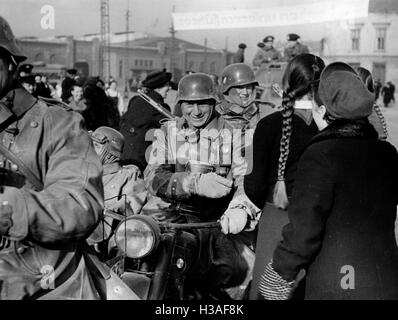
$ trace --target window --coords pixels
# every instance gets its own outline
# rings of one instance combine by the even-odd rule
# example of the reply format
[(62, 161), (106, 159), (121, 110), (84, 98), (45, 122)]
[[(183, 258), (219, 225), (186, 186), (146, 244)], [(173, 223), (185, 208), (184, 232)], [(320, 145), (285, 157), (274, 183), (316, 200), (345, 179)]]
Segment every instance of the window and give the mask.
[(360, 41), (360, 29), (358, 28), (351, 30), (351, 47), (353, 51), (359, 51)]
[(383, 51), (386, 49), (386, 28), (377, 28), (376, 31), (376, 50)]
[(119, 78), (123, 78), (123, 62), (121, 59), (119, 62)]
[(137, 68), (138, 65), (138, 60), (136, 59), (134, 63)]
[(205, 64), (202, 60), (202, 62), (200, 62), (199, 68), (199, 72), (205, 72)]
[(153, 66), (153, 61), (151, 60), (149, 60), (149, 67), (152, 68)]

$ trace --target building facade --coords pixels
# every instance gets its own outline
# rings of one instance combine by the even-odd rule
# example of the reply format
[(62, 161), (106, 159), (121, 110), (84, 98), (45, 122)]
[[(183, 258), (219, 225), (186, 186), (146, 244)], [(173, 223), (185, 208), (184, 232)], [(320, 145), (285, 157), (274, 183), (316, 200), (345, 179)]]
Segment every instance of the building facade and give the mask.
[(144, 79), (149, 72), (165, 68), (172, 71), (175, 80), (179, 80), (187, 71), (203, 72), (220, 74), (224, 67), (231, 62), (233, 54), (224, 50), (213, 49), (176, 38), (168, 37), (158, 37), (150, 35), (141, 35), (141, 38), (122, 42), (123, 34), (119, 33), (110, 46), (103, 49), (109, 51), (109, 65), (105, 68), (101, 68), (101, 47), (98, 36), (92, 35), (80, 38), (74, 38), (70, 36), (51, 39), (22, 38), (18, 39), (19, 45), (28, 58), (26, 63), (32, 63), (36, 70), (44, 70), (46, 66), (50, 68), (56, 66), (60, 69), (77, 68), (82, 75), (89, 76), (101, 75), (106, 81), (111, 77), (117, 81), (122, 88), (128, 82), (132, 90), (137, 86), (138, 82)]
[(326, 31), (324, 41), (323, 56), (327, 62), (338, 61), (345, 61), (355, 67), (361, 66), (372, 72), (374, 79), (379, 79), (383, 83), (389, 81), (398, 84), (398, 1), (392, 0), (371, 0), (369, 6), (369, 15), (365, 18), (333, 23), (329, 23), (325, 24)]

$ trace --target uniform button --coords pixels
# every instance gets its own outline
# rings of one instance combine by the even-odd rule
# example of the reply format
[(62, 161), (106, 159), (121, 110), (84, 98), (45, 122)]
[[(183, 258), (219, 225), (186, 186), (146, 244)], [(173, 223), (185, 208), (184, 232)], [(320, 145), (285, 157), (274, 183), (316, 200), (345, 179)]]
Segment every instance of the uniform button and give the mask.
[(111, 188), (115, 188), (115, 185), (111, 185)]
[(23, 254), (26, 250), (26, 248), (24, 247), (19, 247), (18, 246), (17, 251), (19, 254)]
[(14, 164), (11, 165), (11, 170), (13, 171), (17, 171), (19, 169), (18, 165)]
[(36, 121), (32, 121), (30, 124), (30, 125), (32, 128), (36, 128), (38, 125), (38, 124)]

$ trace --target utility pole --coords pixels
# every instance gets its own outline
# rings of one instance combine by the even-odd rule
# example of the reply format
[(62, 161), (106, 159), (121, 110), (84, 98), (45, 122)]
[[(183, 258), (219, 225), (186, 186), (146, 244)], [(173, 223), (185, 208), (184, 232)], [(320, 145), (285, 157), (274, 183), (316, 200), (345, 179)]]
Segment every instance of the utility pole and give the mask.
[(204, 40), (204, 68), (203, 72), (207, 72), (207, 36)]
[(101, 26), (101, 32), (100, 37), (101, 35), (100, 56), (100, 75), (107, 81), (110, 76), (110, 27), (109, 4), (109, 0), (101, 0), (101, 16), (100, 20)]
[(125, 47), (126, 51), (124, 65), (124, 73), (125, 83), (124, 94), (124, 98), (129, 98), (129, 84), (128, 82), (130, 74), (130, 69), (129, 48), (129, 35), (130, 29), (129, 25), (130, 19), (130, 2), (131, 1), (127, 0), (126, 21), (126, 38)]
[[(170, 58), (170, 71), (174, 78), (175, 72), (175, 36), (176, 32), (174, 28), (174, 24), (172, 19), (171, 24), (171, 28), (170, 26), (169, 31), (171, 35), (171, 39)], [(174, 14), (175, 7), (174, 5), (172, 11)]]

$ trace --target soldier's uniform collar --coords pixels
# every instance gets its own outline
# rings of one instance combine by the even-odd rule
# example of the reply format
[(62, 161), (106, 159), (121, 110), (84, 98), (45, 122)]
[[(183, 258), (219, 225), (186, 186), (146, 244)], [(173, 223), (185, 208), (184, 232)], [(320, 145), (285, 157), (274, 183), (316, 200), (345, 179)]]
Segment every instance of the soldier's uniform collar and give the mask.
[(15, 88), (7, 93), (1, 100), (0, 109), (0, 124), (1, 124), (12, 118), (18, 119), (22, 117), (25, 113), (37, 103), (37, 99), (31, 95), (25, 90), (22, 88)]
[(242, 118), (245, 120), (249, 120), (255, 115), (259, 112), (259, 108), (255, 102), (251, 103), (248, 107), (245, 108), (236, 104), (231, 103), (224, 101), (223, 103), (218, 106), (217, 110), (220, 114), (229, 118), (231, 117), (234, 118)]
[(200, 137), (205, 138), (211, 139), (212, 140), (216, 139), (219, 134), (219, 130), (211, 130), (214, 129), (219, 129), (219, 122), (220, 118), (219, 116), (215, 116), (204, 128), (198, 129), (189, 128), (188, 125), (187, 121), (184, 119), (182, 126), (183, 131), (182, 132), (186, 141), (199, 141)]
[(114, 162), (116, 163), (107, 164), (103, 165), (103, 175), (106, 175), (113, 174), (117, 172), (122, 168), (119, 162)]

